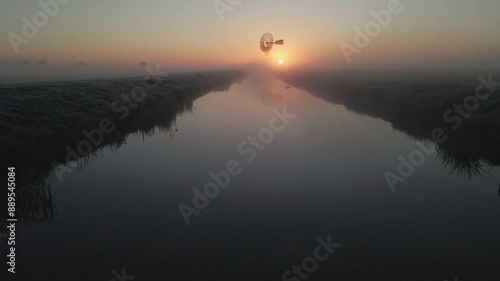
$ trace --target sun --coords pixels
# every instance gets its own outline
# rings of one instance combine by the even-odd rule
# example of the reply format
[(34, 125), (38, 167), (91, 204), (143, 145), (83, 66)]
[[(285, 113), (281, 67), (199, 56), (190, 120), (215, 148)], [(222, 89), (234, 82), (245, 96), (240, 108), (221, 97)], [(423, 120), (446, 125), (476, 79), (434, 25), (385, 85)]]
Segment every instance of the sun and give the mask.
[(283, 58), (282, 60), (281, 58), (278, 62), (279, 64), (283, 64), (284, 62)]

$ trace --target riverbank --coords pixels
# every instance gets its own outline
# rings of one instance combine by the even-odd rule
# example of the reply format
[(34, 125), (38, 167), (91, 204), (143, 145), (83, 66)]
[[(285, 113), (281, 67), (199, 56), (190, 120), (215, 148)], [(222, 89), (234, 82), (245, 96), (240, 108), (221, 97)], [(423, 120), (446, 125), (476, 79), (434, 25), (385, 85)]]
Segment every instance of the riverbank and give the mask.
[[(394, 72), (390, 73), (374, 72), (360, 72), (344, 73), (329, 71), (282, 73), (278, 75), (286, 83), (303, 89), (318, 97), (330, 102), (343, 105), (348, 109), (359, 114), (372, 116), (390, 122), (395, 130), (401, 131), (413, 139), (436, 144), (439, 159), (451, 166), (453, 170), (468, 176), (477, 175), (489, 170), (493, 166), (500, 166), (500, 150), (498, 146), (500, 139), (500, 88), (490, 81), (500, 81), (500, 75), (492, 74), (488, 72), (478, 74), (434, 72)], [(435, 134), (442, 135), (438, 139), (445, 141), (436, 141)]]
[[(18, 213), (24, 216), (24, 221), (37, 218), (50, 219), (52, 206), (50, 187), (46, 182), (47, 177), (54, 176), (54, 168), (70, 164), (81, 168), (104, 148), (118, 149), (124, 142), (127, 135), (138, 132), (146, 135), (157, 129), (172, 134), (175, 130), (175, 118), (184, 112), (192, 110), (194, 100), (210, 92), (228, 89), (233, 83), (241, 81), (243, 74), (239, 70), (220, 71), (178, 74), (161, 77), (150, 76), (133, 78), (106, 79), (64, 82), (35, 83), (0, 86), (0, 146), (2, 167), (15, 167), (18, 180)], [(0, 216), (5, 218), (4, 210), (0, 210)], [(4, 197), (5, 193), (1, 193), (0, 200)]]

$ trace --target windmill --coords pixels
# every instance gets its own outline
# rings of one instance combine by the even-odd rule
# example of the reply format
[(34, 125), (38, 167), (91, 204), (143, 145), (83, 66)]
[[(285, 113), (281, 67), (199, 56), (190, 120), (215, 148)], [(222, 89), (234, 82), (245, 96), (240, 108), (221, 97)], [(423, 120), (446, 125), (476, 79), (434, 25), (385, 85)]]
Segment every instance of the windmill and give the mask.
[(282, 39), (274, 41), (274, 39), (271, 33), (267, 32), (268, 33), (263, 34), (260, 40), (260, 48), (262, 52), (266, 54), (270, 52), (273, 47), (273, 45), (282, 45), (284, 44), (284, 40)]

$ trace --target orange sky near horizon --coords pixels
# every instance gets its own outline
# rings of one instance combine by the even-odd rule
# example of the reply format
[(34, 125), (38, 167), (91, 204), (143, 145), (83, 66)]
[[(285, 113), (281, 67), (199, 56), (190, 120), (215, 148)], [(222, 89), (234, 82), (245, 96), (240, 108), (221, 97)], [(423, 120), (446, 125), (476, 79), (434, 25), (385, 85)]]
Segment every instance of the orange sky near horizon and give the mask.
[[(393, 16), (389, 25), (381, 29), (380, 35), (373, 38), (369, 46), (352, 56), (352, 63), (348, 64), (340, 48), (342, 41), (353, 45), (354, 27), (363, 27), (374, 18), (369, 12), (385, 9), (390, 0), (356, 1), (341, 0), (333, 1), (322, 0), (312, 1), (266, 1), (262, 0), (244, 1), (223, 14), (222, 21), (211, 1), (165, 1), (155, 0), (148, 2), (110, 0), (102, 3), (96, 0), (82, 1), (74, 0), (60, 7), (60, 11), (26, 44), (21, 44), (16, 55), (7, 36), (10, 31), (21, 35), (22, 17), (32, 18), (33, 14), (41, 9), (36, 1), (2, 3), (0, 29), (5, 36), (0, 42), (0, 61), (15, 62), (22, 60), (38, 61), (43, 59), (53, 63), (71, 63), (73, 55), (89, 64), (134, 65), (141, 61), (171, 65), (198, 67), (239, 65), (249, 63), (259, 63), (288, 68), (309, 66), (347, 68), (386, 68), (437, 67), (450, 65), (479, 66), (485, 64), (500, 66), (500, 57), (496, 51), (500, 46), (500, 33), (496, 32), (500, 24), (500, 19), (494, 12), (500, 10), (500, 1), (482, 0), (473, 3), (464, 0), (448, 1), (426, 1), (412, 2), (401, 0), (402, 12)], [(285, 39), (284, 46), (276, 46), (267, 57), (259, 50), (259, 38), (265, 32), (271, 32), (276, 39)], [(283, 65), (277, 64), (280, 59), (284, 61)]]

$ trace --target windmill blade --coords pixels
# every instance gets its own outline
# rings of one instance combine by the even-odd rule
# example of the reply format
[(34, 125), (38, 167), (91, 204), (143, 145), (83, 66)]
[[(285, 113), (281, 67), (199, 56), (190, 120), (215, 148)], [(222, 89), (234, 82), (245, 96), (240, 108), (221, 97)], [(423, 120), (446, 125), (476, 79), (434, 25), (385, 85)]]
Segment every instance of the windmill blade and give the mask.
[(263, 34), (260, 40), (260, 48), (262, 52), (266, 54), (270, 52), (273, 47), (273, 45), (283, 45), (284, 42), (283, 39), (275, 41), (271, 33), (268, 32)]
[(273, 37), (270, 33), (266, 33), (262, 35), (260, 42), (260, 48), (262, 52), (267, 53), (272, 49), (273, 45), (273, 41), (274, 41)]

